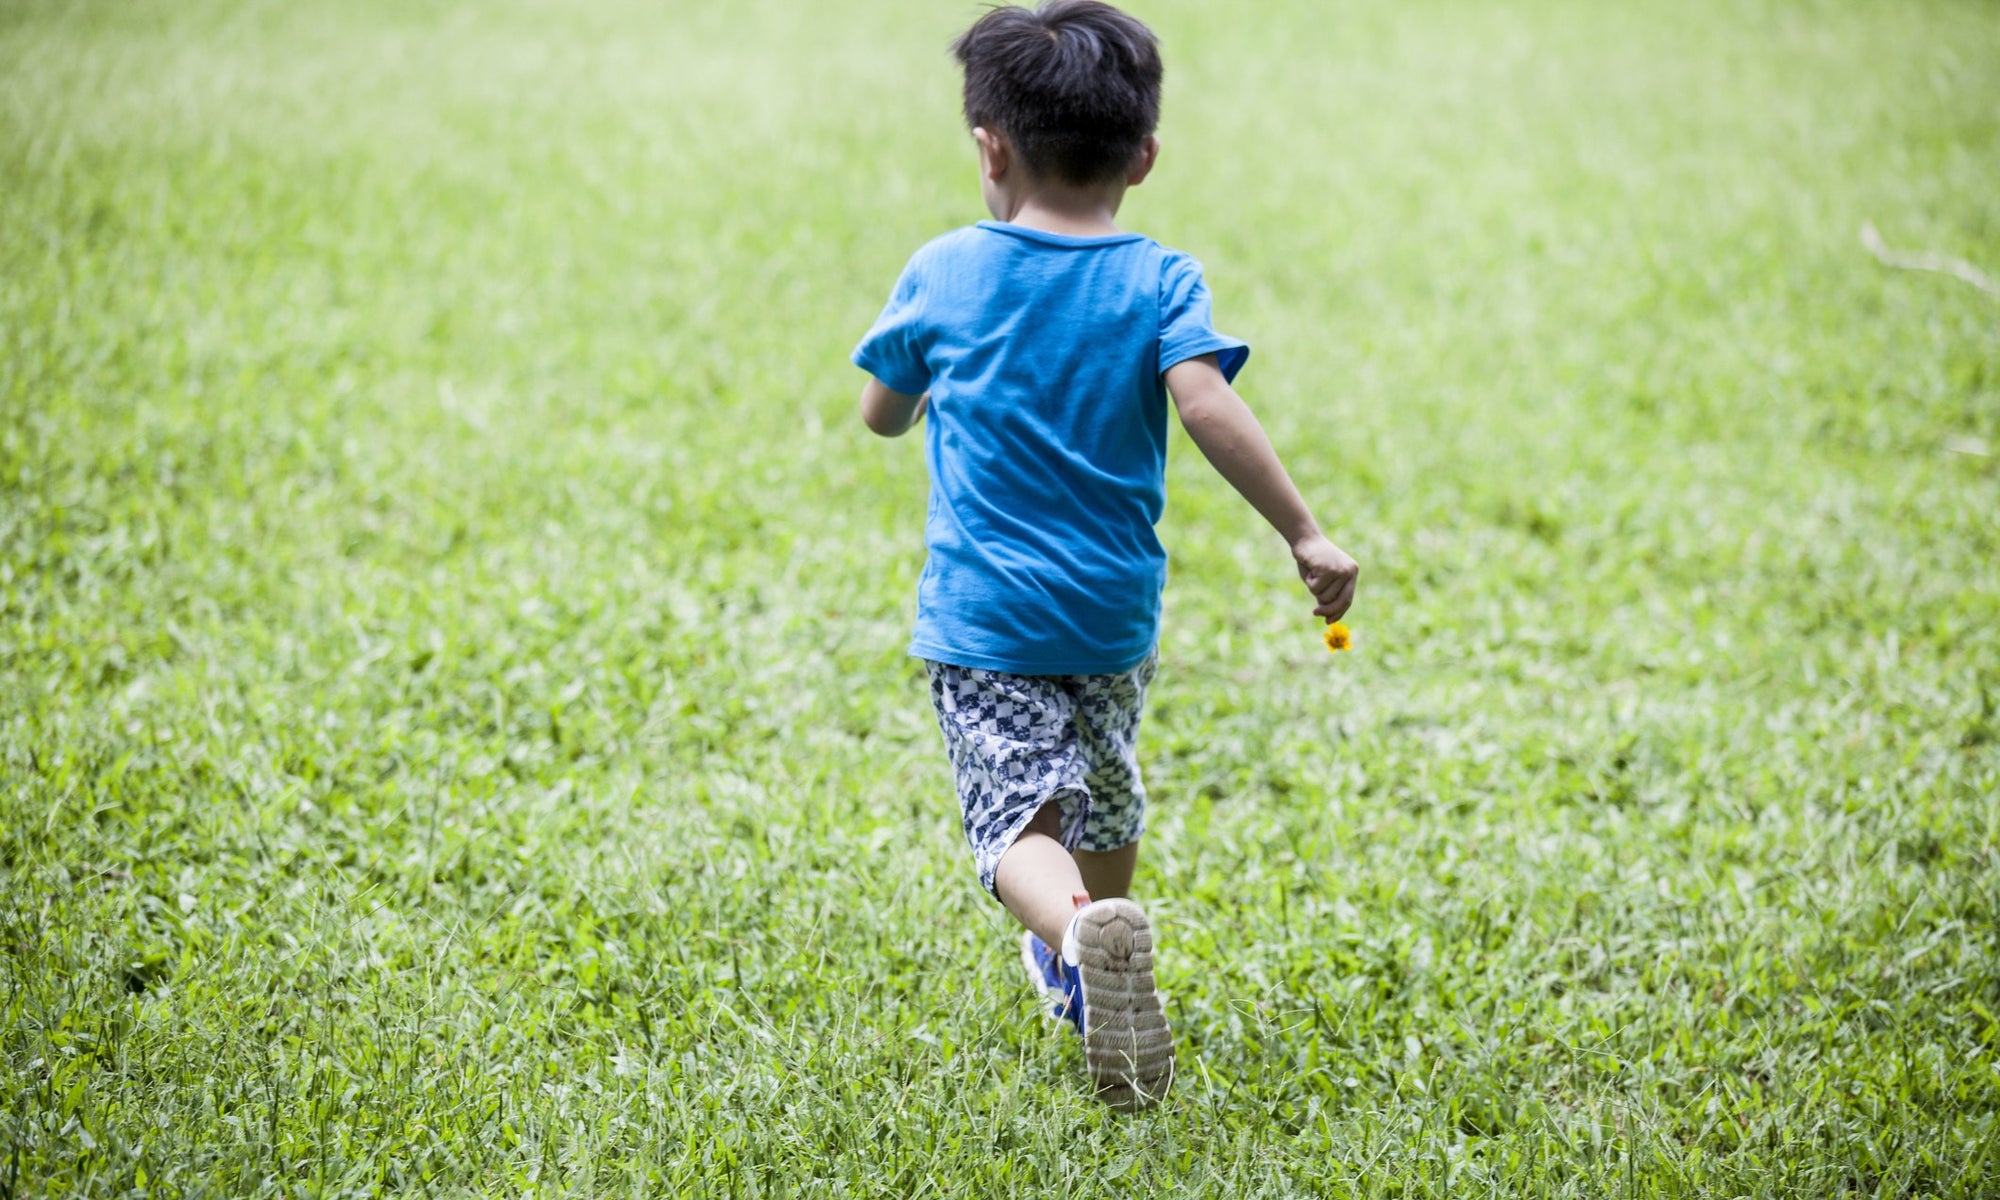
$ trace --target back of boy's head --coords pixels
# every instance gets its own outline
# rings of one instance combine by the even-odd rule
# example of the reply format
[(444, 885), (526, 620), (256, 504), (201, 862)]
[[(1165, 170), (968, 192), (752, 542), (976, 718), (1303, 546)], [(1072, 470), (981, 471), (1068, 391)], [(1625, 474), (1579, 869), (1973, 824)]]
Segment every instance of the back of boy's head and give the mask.
[(1114, 182), (1128, 173), (1158, 122), (1163, 69), (1155, 37), (1144, 24), (1100, 0), (1047, 0), (1034, 10), (1010, 6), (991, 9), (953, 44), (953, 53), (964, 68), (964, 108), (968, 125), (1004, 134), (1028, 172), (1078, 186)]

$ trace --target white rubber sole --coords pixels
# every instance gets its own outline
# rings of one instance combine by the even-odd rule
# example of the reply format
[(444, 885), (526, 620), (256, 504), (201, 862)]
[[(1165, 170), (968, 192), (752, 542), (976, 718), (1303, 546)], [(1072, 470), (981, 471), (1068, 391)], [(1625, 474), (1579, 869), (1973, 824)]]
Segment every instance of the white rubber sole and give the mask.
[(1096, 902), (1081, 910), (1064, 937), (1063, 958), (1077, 967), (1082, 982), (1085, 1014), (1084, 1042), (1087, 1069), (1099, 1099), (1116, 1110), (1131, 1111), (1159, 1102), (1170, 1088), (1174, 1072), (1174, 1042), (1157, 994), (1153, 973), (1153, 939), (1149, 921), (1140, 907), (1125, 898)]

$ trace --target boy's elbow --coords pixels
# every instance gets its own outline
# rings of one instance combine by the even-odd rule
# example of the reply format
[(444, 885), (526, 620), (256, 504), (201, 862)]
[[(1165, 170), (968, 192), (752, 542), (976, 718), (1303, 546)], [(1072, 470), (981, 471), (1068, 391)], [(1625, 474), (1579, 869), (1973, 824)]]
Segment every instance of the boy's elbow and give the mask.
[(1198, 439), (1221, 423), (1223, 417), (1219, 397), (1203, 389), (1177, 398), (1176, 411), (1182, 425), (1190, 435)]
[(897, 437), (907, 432), (916, 422), (926, 405), (927, 395), (909, 396), (896, 392), (872, 378), (864, 387), (860, 401), (861, 414), (864, 422), (872, 432), (884, 437)]
[(865, 395), (861, 405), (861, 415), (864, 423), (871, 432), (881, 437), (893, 437), (904, 431), (894, 424), (892, 417), (877, 406), (870, 404)]
[(859, 409), (862, 420), (870, 431), (880, 436), (890, 436), (890, 431), (887, 425), (886, 417), (872, 387), (864, 386), (859, 398)]
[(864, 384), (859, 397), (860, 416), (871, 431), (881, 436), (890, 436), (894, 433), (893, 420), (893, 394), (877, 380), (871, 377)]
[(1226, 419), (1230, 409), (1241, 404), (1232, 387), (1208, 357), (1178, 364), (1167, 372), (1165, 383), (1183, 425), (1191, 430)]

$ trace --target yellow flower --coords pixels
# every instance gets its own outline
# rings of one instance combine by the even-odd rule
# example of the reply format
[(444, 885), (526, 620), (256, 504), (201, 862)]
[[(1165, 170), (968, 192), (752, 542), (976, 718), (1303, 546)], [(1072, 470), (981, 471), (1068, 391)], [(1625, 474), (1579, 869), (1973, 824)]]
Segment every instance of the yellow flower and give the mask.
[(1324, 642), (1330, 652), (1337, 652), (1347, 650), (1351, 647), (1351, 635), (1344, 623), (1337, 621), (1329, 624), (1324, 633)]

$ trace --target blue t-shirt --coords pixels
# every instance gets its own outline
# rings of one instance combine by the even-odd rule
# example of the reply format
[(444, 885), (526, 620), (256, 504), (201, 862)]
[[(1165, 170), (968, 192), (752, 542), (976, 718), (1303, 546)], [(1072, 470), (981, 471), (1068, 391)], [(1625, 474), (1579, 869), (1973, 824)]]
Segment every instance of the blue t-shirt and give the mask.
[(897, 393), (929, 395), (925, 438), (931, 488), (912, 654), (933, 661), (1020, 674), (1096, 674), (1129, 671), (1156, 645), (1167, 558), (1153, 528), (1164, 510), (1168, 399), (1161, 374), (1180, 361), (1213, 352), (1230, 380), (1248, 357), (1248, 345), (1212, 329), (1209, 296), (1196, 260), (1136, 233), (1077, 238), (986, 220), (938, 237), (913, 254), (879, 319), (853, 352), (853, 361)]

